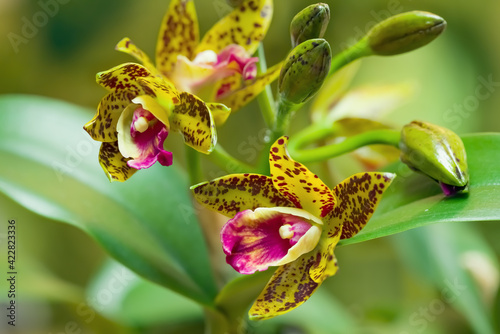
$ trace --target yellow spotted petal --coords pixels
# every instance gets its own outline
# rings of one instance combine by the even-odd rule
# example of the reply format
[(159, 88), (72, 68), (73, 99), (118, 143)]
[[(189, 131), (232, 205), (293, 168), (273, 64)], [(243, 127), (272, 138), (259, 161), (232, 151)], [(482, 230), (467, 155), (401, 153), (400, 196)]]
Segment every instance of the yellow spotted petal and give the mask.
[(195, 54), (194, 51), (199, 39), (199, 29), (194, 2), (191, 0), (172, 0), (168, 10), (162, 21), (157, 43), (156, 52), (156, 64), (159, 71), (164, 75), (168, 75), (176, 63), (178, 54), (193, 60)]
[(242, 4), (215, 24), (205, 35), (196, 49), (196, 53), (211, 49), (217, 53), (230, 44), (235, 44), (240, 45), (245, 48), (250, 55), (256, 51), (259, 44), (264, 38), (271, 22), (273, 11), (273, 0), (246, 0), (241, 3)]
[(288, 153), (286, 147), (288, 141), (288, 137), (282, 137), (275, 142), (271, 148), (269, 160), (273, 184), (283, 196), (289, 199), (297, 208), (301, 208), (309, 212), (315, 216), (322, 218), (332, 211), (335, 204), (335, 199), (331, 190), (313, 173), (300, 163), (293, 160)]
[(225, 104), (215, 103), (206, 103), (212, 114), (214, 121), (217, 127), (218, 126), (223, 125), (226, 121), (231, 113), (231, 109), (224, 105)]
[(239, 212), (249, 209), (254, 210), (260, 207), (293, 207), (293, 204), (284, 197), (275, 189), (271, 178), (267, 176), (255, 174), (232, 174), (204, 183), (191, 187), (195, 199), (201, 204), (226, 216), (231, 218)]
[[(331, 225), (331, 224), (326, 225), (326, 229), (323, 234), (322, 239), (319, 244), (319, 251), (317, 254), (317, 260), (314, 265), (310, 268), (309, 273), (313, 281), (319, 283), (323, 282), (326, 278), (334, 275), (338, 269), (337, 261), (333, 251), (340, 239), (342, 226), (339, 223)], [(329, 215), (330, 216), (332, 214), (333, 210)]]
[[(252, 80), (248, 80), (240, 89), (224, 95), (217, 99), (217, 101), (231, 108), (233, 112), (243, 107), (264, 90), (266, 86), (278, 78), (281, 69), (282, 63), (280, 63), (270, 68), (269, 68), (267, 72), (259, 76)], [(238, 84), (232, 82), (233, 87), (238, 87)]]
[(138, 60), (154, 75), (158, 74), (156, 69), (154, 65), (146, 54), (133, 43), (130, 38), (126, 37), (121, 40), (115, 47), (116, 50), (126, 53), (134, 57)]
[(335, 207), (324, 219), (325, 225), (323, 236), (319, 246), (320, 254), (317, 261), (311, 268), (309, 273), (314, 281), (319, 283), (328, 277), (334, 275), (338, 268), (334, 254), (334, 250), (340, 239), (348, 238), (353, 236), (359, 232), (366, 224), (371, 217), (377, 206), (385, 190), (387, 189), (395, 175), (388, 173), (360, 173), (352, 176), (335, 187), (333, 191), (337, 200)]
[(180, 103), (180, 98), (179, 93), (171, 83), (167, 79), (160, 77), (148, 77), (146, 78), (142, 78), (138, 81), (141, 87), (146, 94), (154, 98), (161, 106), (167, 110), (170, 117), (170, 112), (173, 106)]
[(371, 173), (359, 173), (352, 176), (336, 186), (333, 191), (337, 199), (337, 203), (331, 216), (330, 221), (325, 224), (335, 227), (338, 223), (342, 225), (342, 230), (341, 239), (350, 238), (357, 234), (366, 224), (371, 217), (379, 203), (383, 194), (387, 189), (396, 175), (389, 173), (369, 172)]
[(84, 125), (84, 128), (94, 140), (105, 142), (112, 142), (117, 140), (116, 131), (116, 125), (120, 116), (123, 111), (131, 102), (124, 94), (119, 94), (112, 92), (105, 96), (100, 102), (98, 106), (97, 111), (93, 119)]
[(293, 262), (277, 268), (274, 274), (249, 311), (249, 319), (256, 320), (268, 319), (286, 313), (302, 304), (314, 293), (321, 283), (317, 283), (312, 280), (309, 274), (309, 270), (316, 261), (317, 253), (311, 252), (302, 256)]
[(118, 142), (102, 143), (99, 154), (99, 161), (101, 166), (105, 172), (111, 182), (116, 181), (124, 182), (134, 174), (137, 170), (128, 166), (127, 163), (128, 159), (123, 157), (118, 148)]
[(144, 66), (134, 63), (126, 63), (117, 66), (107, 71), (97, 73), (96, 81), (100, 85), (110, 91), (119, 94), (123, 94), (122, 99), (126, 98), (131, 99), (141, 94), (143, 90), (138, 80), (142, 78), (153, 77), (150, 71)]
[(179, 94), (180, 102), (175, 107), (170, 118), (170, 123), (173, 130), (178, 131), (184, 136), (184, 140), (187, 145), (204, 154), (209, 154), (215, 146), (217, 141), (217, 136), (214, 121), (208, 106), (200, 99), (196, 96), (186, 92)]

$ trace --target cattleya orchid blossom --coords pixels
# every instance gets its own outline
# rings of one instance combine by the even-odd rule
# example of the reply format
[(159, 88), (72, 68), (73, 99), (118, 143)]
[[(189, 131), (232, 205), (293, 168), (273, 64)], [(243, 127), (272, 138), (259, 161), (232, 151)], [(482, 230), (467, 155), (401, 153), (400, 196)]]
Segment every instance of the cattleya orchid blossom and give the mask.
[[(273, 0), (245, 0), (231, 12), (216, 23), (200, 40), (198, 22), (194, 2), (190, 0), (172, 0), (162, 23), (158, 38), (156, 52), (156, 68), (145, 54), (129, 38), (125, 38), (117, 44), (116, 49), (132, 55), (151, 71), (171, 82), (177, 90), (194, 94), (203, 100), (224, 104), (234, 112), (249, 102), (263, 90), (267, 85), (278, 77), (281, 64), (271, 67), (267, 72), (257, 76), (257, 57), (251, 57), (266, 34), (271, 22), (273, 11)], [(215, 118), (223, 123), (229, 114)]]
[(264, 37), (270, 24), (273, 8), (272, 0), (244, 1), (208, 31), (199, 43), (198, 23), (193, 0), (172, 0), (161, 26), (157, 46), (155, 67), (148, 56), (125, 37), (115, 48), (133, 56), (143, 64), (126, 63), (97, 74), (97, 82), (110, 92), (99, 103), (96, 116), (83, 127), (93, 139), (102, 142), (98, 160), (111, 181), (125, 181), (139, 169), (148, 168), (158, 161), (165, 166), (172, 165), (173, 155), (162, 147), (170, 131), (177, 131), (182, 134), (187, 145), (202, 153), (209, 154), (215, 146), (217, 139), (215, 125), (224, 123), (230, 113), (246, 104), (279, 75), (280, 64), (258, 77), (256, 66), (257, 58), (251, 57)]
[(233, 174), (191, 187), (195, 198), (205, 206), (231, 218), (221, 230), (221, 239), (227, 262), (236, 270), (244, 275), (267, 269), (271, 266), (279, 266), (274, 274), (249, 311), (250, 319), (266, 319), (288, 312), (305, 302), (327, 277), (334, 275), (338, 268), (334, 250), (339, 240), (354, 236), (364, 227), (374, 212), (383, 194), (394, 178), (395, 174), (372, 172), (355, 174), (342, 182), (331, 190), (314, 174), (303, 165), (290, 157), (286, 148), (288, 137), (281, 137), (271, 146), (270, 159), (271, 176), (252, 174)]

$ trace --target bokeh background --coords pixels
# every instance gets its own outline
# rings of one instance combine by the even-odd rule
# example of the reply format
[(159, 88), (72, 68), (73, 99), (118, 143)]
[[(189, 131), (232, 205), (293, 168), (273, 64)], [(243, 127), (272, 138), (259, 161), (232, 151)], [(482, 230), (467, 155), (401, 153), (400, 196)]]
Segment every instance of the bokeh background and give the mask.
[[(499, 131), (500, 79), (500, 20), (500, 2), (492, 0), (471, 1), (377, 0), (342, 1), (327, 1), (331, 9), (331, 20), (326, 36), (335, 55), (362, 35), (372, 24), (392, 14), (416, 9), (434, 12), (447, 20), (448, 27), (444, 34), (428, 46), (409, 54), (391, 57), (374, 57), (364, 60), (352, 84), (353, 88), (371, 85), (390, 85), (403, 83), (412, 87), (412, 94), (405, 103), (384, 117), (384, 121), (396, 127), (415, 119), (422, 119), (450, 128), (460, 134), (484, 131)], [(201, 311), (178, 296), (140, 286), (131, 292), (124, 288), (120, 295), (93, 313), (85, 306), (94, 305), (89, 299), (106, 277), (121, 270), (92, 239), (79, 230), (35, 215), (0, 194), (1, 234), (7, 219), (15, 218), (18, 222), (19, 262), (24, 268), (19, 290), (25, 301), (20, 307), (17, 328), (7, 328), (2, 315), (1, 332), (27, 333), (202, 333)], [(0, 0), (0, 94), (35, 94), (63, 100), (94, 110), (105, 91), (95, 83), (95, 73), (132, 59), (114, 50), (114, 44), (127, 35), (148, 54), (153, 55), (160, 22), (169, 4), (168, 0), (119, 1), (79, 0), (60, 1), (52, 16), (26, 35), (26, 21), (32, 22), (48, 0)], [(416, 239), (447, 232), (443, 229), (415, 231), (338, 249), (337, 256), (341, 262), (341, 271), (322, 288), (322, 301), (331, 312), (345, 315), (345, 333), (474, 333), (478, 331), (452, 302), (441, 309), (441, 282), (455, 279), (434, 272), (422, 259), (427, 244), (415, 244)], [(268, 65), (275, 64), (285, 57), (290, 48), (288, 28), (290, 20), (302, 8), (315, 2), (276, 0), (272, 25), (264, 42)], [(219, 139), (229, 151), (244, 159), (248, 159), (240, 138), (249, 138), (265, 126), (255, 101), (233, 116), (219, 132)], [(458, 226), (464, 235), (471, 233), (497, 257), (500, 252), (500, 230), (492, 223), (478, 223)], [(195, 0), (202, 33), (216, 22), (229, 8), (225, 0)], [(485, 303), (493, 303), (498, 283), (498, 269), (487, 263), (481, 269), (486, 271)], [(293, 127), (295, 132), (310, 121), (306, 110), (297, 114)], [(304, 329), (290, 321), (289, 325), (276, 329), (284, 333), (303, 333)], [(258, 324), (249, 326), (248, 331), (258, 333), (268, 330)], [(428, 317), (419, 313), (422, 307), (435, 307)], [(173, 140), (171, 150), (180, 150), (180, 140)], [(315, 317), (315, 309), (308, 309), (307, 317)], [(1, 240), (3, 260), (5, 238)], [(92, 314), (96, 320), (86, 321)], [(24, 124), (11, 124), (20, 128)], [(492, 313), (496, 320), (500, 315)]]

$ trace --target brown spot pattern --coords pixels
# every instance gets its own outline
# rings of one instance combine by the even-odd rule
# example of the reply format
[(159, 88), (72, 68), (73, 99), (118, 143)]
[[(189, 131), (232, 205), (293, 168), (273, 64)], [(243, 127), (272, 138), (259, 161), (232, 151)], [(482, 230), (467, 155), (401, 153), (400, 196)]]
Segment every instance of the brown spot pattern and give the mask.
[(118, 147), (118, 143), (116, 140), (115, 142), (103, 143), (101, 146), (99, 153), (99, 161), (102, 167), (106, 173), (110, 181), (117, 181), (124, 182), (134, 174), (137, 170), (128, 166), (127, 163), (128, 159), (123, 157), (119, 151)]
[(288, 154), (286, 148), (288, 137), (283, 137), (275, 142), (270, 152), (270, 161), (271, 173), (274, 185), (283, 196), (287, 198), (298, 208), (302, 208), (317, 217), (323, 218), (331, 212), (335, 204), (335, 199), (332, 192), (315, 174), (311, 172), (302, 164), (293, 160)]
[(206, 103), (206, 104), (209, 109), (211, 113), (216, 126), (219, 126), (225, 123), (226, 119), (227, 120), (231, 113), (231, 109), (226, 107), (225, 105), (217, 103)]
[(153, 97), (157, 97), (161, 101), (171, 100), (174, 104), (178, 104), (180, 102), (180, 98), (178, 93), (174, 86), (167, 80), (163, 77), (150, 77), (139, 79), (139, 83), (143, 90), (145, 94), (149, 95)]
[(193, 0), (172, 0), (168, 10), (162, 22), (158, 39), (156, 51), (156, 62), (158, 70), (165, 75), (169, 74), (176, 63), (178, 55), (183, 55), (190, 59), (194, 59), (194, 50), (199, 41), (199, 32), (198, 21)]
[(213, 119), (209, 109), (203, 101), (194, 95), (186, 92), (184, 92), (179, 95), (180, 103), (175, 106), (171, 119), (171, 125), (173, 130), (178, 131), (184, 136), (185, 143), (202, 153), (208, 154), (212, 150), (216, 143), (217, 139), (215, 127)]
[(293, 207), (293, 205), (275, 189), (271, 178), (267, 176), (256, 174), (233, 174), (205, 183), (201, 184), (193, 188), (193, 193), (196, 200), (203, 205), (224, 215), (231, 218), (239, 212), (249, 209), (253, 210), (259, 207)]
[(337, 272), (338, 268), (337, 261), (334, 252), (336, 246), (340, 239), (341, 226), (338, 225), (332, 228), (331, 226), (326, 226), (327, 232), (331, 232), (323, 235), (320, 244), (319, 250), (317, 254), (316, 261), (313, 266), (311, 266), (309, 273), (313, 281), (320, 283), (328, 277), (333, 276)]
[(383, 194), (394, 178), (395, 174), (371, 172), (373, 173), (358, 173), (345, 180), (335, 187), (333, 191), (338, 201), (334, 209), (329, 224), (333, 226), (340, 223), (342, 226), (342, 232), (341, 239), (350, 238), (357, 234), (366, 224), (373, 214)]
[(117, 94), (113, 92), (105, 96), (100, 102), (97, 109), (97, 112), (92, 120), (85, 124), (84, 128), (94, 140), (105, 142), (117, 141), (116, 124), (123, 110), (131, 103), (128, 98), (122, 99), (123, 94)]
[(253, 54), (264, 37), (270, 25), (273, 11), (273, 0), (244, 0), (241, 5), (219, 21), (206, 33), (196, 50), (197, 53), (207, 50), (214, 50), (217, 54), (225, 47), (231, 44), (237, 44), (242, 46), (247, 50), (249, 54)]
[(278, 268), (251, 308), (249, 314), (252, 319), (268, 319), (287, 312), (299, 306), (307, 300), (321, 284), (313, 281), (308, 273), (310, 269), (316, 261), (316, 254), (313, 252), (304, 255), (295, 261)]
[(126, 97), (132, 98), (140, 94), (142, 90), (138, 82), (138, 78), (152, 77), (152, 75), (148, 69), (141, 65), (133, 63), (126, 63), (117, 66), (107, 71), (98, 73), (97, 76), (97, 83), (103, 87), (118, 94), (126, 95)]

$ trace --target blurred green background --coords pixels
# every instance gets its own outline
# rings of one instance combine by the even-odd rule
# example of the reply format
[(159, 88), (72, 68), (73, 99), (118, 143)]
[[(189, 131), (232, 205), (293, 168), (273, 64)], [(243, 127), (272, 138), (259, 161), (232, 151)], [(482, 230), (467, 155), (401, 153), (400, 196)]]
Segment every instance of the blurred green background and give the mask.
[[(483, 131), (499, 131), (500, 79), (500, 22), (498, 18), (500, 2), (492, 0), (475, 2), (463, 1), (402, 0), (376, 1), (326, 1), (331, 7), (331, 20), (326, 36), (335, 54), (361, 36), (371, 24), (393, 14), (416, 9), (434, 12), (447, 20), (448, 27), (444, 34), (431, 44), (410, 54), (392, 57), (374, 57), (364, 60), (351, 87), (405, 83), (415, 86), (414, 94), (408, 102), (383, 118), (391, 125), (400, 126), (414, 119), (421, 119), (448, 127), (460, 134)], [(117, 269), (98, 245), (82, 232), (70, 226), (53, 222), (29, 212), (5, 196), (0, 194), (1, 221), (0, 242), (4, 249), (7, 218), (18, 221), (18, 263), (22, 273), (19, 290), (25, 300), (19, 307), (18, 328), (6, 328), (3, 312), (0, 330), (11, 333), (203, 333), (201, 310), (177, 296), (134, 278), (109, 304), (99, 308), (95, 316), (89, 307), (101, 283)], [(149, 55), (153, 55), (159, 26), (169, 2), (165, 0), (121, 1), (73, 0), (61, 1), (51, 17), (20, 40), (12, 34), (22, 37), (27, 21), (32, 22), (47, 1), (0, 0), (0, 58), (2, 62), (0, 94), (20, 93), (47, 96), (94, 109), (105, 92), (95, 82), (95, 73), (132, 60), (129, 56), (114, 51), (114, 45), (123, 37), (128, 36)], [(324, 313), (304, 308), (303, 317), (313, 319), (321, 313), (325, 326), (314, 329), (312, 333), (328, 333), (328, 316), (342, 320), (340, 333), (481, 333), (453, 302), (441, 308), (443, 282), (454, 282), (450, 272), (436, 272), (431, 261), (442, 261), (425, 253), (429, 246), (442, 246), (443, 240), (426, 239), (425, 235), (446, 234), (445, 228), (433, 227), (338, 249), (336, 253), (342, 266), (339, 274), (326, 282), (315, 302)], [(290, 48), (288, 25), (293, 16), (302, 8), (315, 2), (275, 0), (274, 19), (264, 43), (269, 66), (285, 57)], [(249, 138), (265, 125), (254, 102), (233, 116), (219, 132), (219, 139), (229, 151), (242, 158), (248, 158), (242, 150), (241, 138)], [(451, 235), (474, 236), (496, 264), (500, 253), (500, 231), (492, 222), (449, 227)], [(202, 33), (229, 10), (225, 0), (195, 1)], [(498, 268), (491, 264), (491, 271), (485, 274), (491, 287), (484, 290), (486, 305), (493, 303), (498, 283)], [(281, 333), (303, 333), (292, 315), (286, 325), (275, 323)], [(309, 122), (305, 109), (297, 114), (293, 127), (296, 131)], [(265, 325), (251, 324), (247, 331), (259, 333), (269, 330)], [(173, 139), (171, 150), (180, 150), (180, 139)], [(422, 307), (434, 309), (428, 317), (419, 313)], [(491, 315), (498, 321), (498, 307)], [(443, 263), (451, 261), (444, 256)]]

